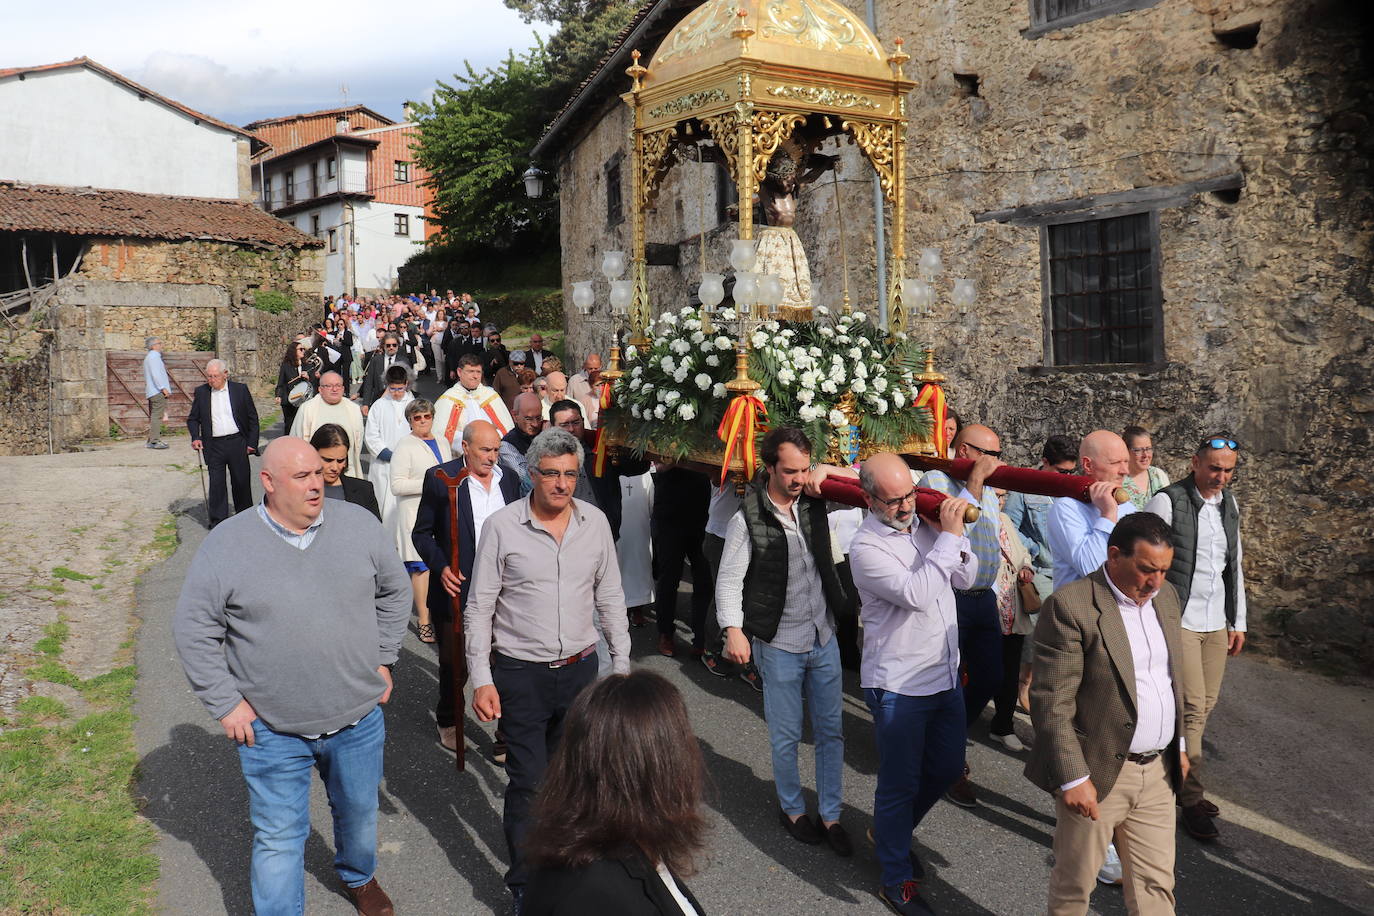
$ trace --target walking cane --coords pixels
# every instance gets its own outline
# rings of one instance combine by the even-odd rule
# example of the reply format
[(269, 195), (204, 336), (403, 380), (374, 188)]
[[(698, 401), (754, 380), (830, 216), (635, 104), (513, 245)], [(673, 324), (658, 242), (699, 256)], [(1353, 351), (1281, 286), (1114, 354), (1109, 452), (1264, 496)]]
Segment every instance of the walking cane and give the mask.
[(202, 449), (195, 449), (198, 458), (199, 476), (202, 487), (203, 500), (208, 514), (208, 494), (205, 477), (205, 469), (203, 461), (203, 453)]

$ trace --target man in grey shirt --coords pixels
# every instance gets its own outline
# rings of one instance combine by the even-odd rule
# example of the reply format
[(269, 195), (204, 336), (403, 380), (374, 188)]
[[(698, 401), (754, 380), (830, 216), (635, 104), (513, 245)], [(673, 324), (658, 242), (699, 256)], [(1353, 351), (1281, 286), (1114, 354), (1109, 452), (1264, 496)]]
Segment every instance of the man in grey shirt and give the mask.
[[(782, 427), (769, 432), (760, 446), (766, 480), (746, 493), (740, 511), (729, 522), (716, 587), (717, 618), (725, 638), (724, 657), (742, 666), (754, 659), (762, 676), (765, 718), (768, 725), (780, 822), (793, 838), (808, 845), (826, 842), (840, 856), (852, 856), (852, 844), (840, 821), (843, 760), (841, 663), (835, 633), (835, 613), (847, 608), (846, 593), (835, 568), (825, 501), (802, 493), (812, 471), (811, 444), (801, 429)], [(803, 698), (810, 702), (815, 747), (819, 826), (807, 814), (796, 760), (802, 734)]]
[(193, 691), (236, 744), (248, 792), (254, 833), (251, 870), (253, 908), (258, 915), (302, 913), (304, 905), (304, 844), (310, 832), (309, 795), (312, 768), (318, 767), (330, 800), (336, 844), (335, 867), (359, 913), (380, 916), (392, 914), (392, 903), (376, 881), (377, 809), (385, 731), (381, 707), (392, 693), (391, 667), (396, 661), (412, 602), (410, 584), (390, 536), (368, 510), (335, 499), (325, 514), (322, 463), (315, 449), (297, 437), (275, 439), (264, 455), (260, 476), (266, 495), (258, 510), (239, 513), (211, 531), (193, 559), (174, 615), (173, 630), (178, 652)]
[(530, 804), (561, 735), (564, 718), (578, 693), (596, 678), (597, 620), (607, 641), (615, 674), (629, 672), (628, 622), (614, 543), (606, 517), (599, 509), (573, 497), (584, 456), (582, 445), (570, 432), (554, 427), (537, 435), (525, 453), (533, 488), (529, 496), (494, 512), (483, 526), (463, 618), (467, 660), (473, 687), (473, 709), (482, 722), (500, 719), (507, 750), (503, 823), (511, 864), (505, 878), (519, 911), (527, 878), (522, 849)]

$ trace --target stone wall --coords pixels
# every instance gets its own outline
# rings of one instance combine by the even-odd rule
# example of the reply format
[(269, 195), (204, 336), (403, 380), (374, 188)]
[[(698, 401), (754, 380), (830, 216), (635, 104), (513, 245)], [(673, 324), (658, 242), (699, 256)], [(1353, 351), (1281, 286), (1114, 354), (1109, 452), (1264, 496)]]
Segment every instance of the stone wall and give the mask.
[[(1235, 489), (1243, 509), (1252, 642), (1289, 655), (1317, 655), (1347, 670), (1374, 663), (1374, 477), (1365, 471), (1374, 403), (1374, 298), (1368, 281), (1374, 213), (1369, 170), (1374, 143), (1369, 16), (1345, 0), (1173, 0), (1028, 38), (1029, 0), (929, 4), (924, 0), (877, 0), (879, 37), (887, 48), (901, 34), (918, 86), (909, 99), (907, 250), (938, 245), (950, 275), (971, 277), (980, 299), (966, 315), (951, 307), (946, 280), (933, 318), (912, 323), (912, 331), (935, 344), (954, 408), (999, 430), (1010, 460), (1031, 463), (1046, 435), (1138, 423), (1155, 431), (1156, 460), (1174, 476), (1186, 473), (1188, 454), (1204, 435), (1229, 431), (1242, 442), (1242, 462)], [(1192, 183), (1237, 172), (1244, 178), (1238, 193), (1197, 193), (1158, 210), (1159, 280), (1163, 301), (1163, 357), (1155, 365), (1120, 369), (1057, 369), (1045, 349), (1040, 229), (985, 219), (990, 211)], [(616, 102), (562, 160), (565, 281), (597, 276), (592, 252), (629, 236), (604, 229), (604, 187), (593, 195), (582, 188), (624, 142), (629, 120)], [(820, 302), (836, 295), (838, 227), (810, 202), (824, 190), (805, 192), (798, 229), (809, 251)], [(851, 265), (872, 264), (872, 192), (856, 181), (845, 204), (862, 228), (850, 234)], [(688, 271), (657, 285), (660, 301), (674, 301)], [(858, 306), (873, 300), (867, 273), (851, 283)], [(677, 189), (667, 185), (656, 206), (671, 213)], [(1252, 47), (1242, 37), (1257, 25)]]
[(48, 366), (50, 350), (46, 343), (42, 343), (31, 357), (20, 362), (0, 364), (0, 390), (3, 394), (4, 421), (0, 425), (0, 455), (33, 454), (47, 453), (49, 448), (49, 381)]
[(203, 308), (188, 307), (156, 308), (129, 306), (105, 306), (103, 312), (106, 350), (143, 350), (147, 336), (156, 336), (161, 338), (167, 351), (194, 351), (203, 349), (195, 340), (215, 328), (217, 311), (215, 307)]

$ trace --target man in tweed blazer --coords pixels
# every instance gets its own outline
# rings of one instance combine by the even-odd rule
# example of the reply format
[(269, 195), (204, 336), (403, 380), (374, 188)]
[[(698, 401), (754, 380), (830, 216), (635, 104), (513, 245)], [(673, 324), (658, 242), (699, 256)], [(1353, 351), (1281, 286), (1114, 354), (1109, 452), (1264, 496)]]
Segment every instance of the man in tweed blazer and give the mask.
[(1181, 740), (1181, 688), (1172, 673), (1180, 656), (1180, 607), (1175, 591), (1163, 578), (1173, 561), (1169, 527), (1157, 517), (1142, 513), (1123, 518), (1109, 537), (1106, 563), (1094, 573), (1055, 592), (1044, 604), (1036, 628), (1031, 710), (1037, 738), (1024, 773), (1031, 781), (1056, 795), (1055, 861), (1049, 888), (1049, 912), (1055, 916), (1086, 913), (1095, 877), (1104, 860), (1108, 843), (1115, 839), (1123, 861), (1125, 899), (1131, 914), (1170, 914), (1174, 913), (1175, 797), (1188, 767)]

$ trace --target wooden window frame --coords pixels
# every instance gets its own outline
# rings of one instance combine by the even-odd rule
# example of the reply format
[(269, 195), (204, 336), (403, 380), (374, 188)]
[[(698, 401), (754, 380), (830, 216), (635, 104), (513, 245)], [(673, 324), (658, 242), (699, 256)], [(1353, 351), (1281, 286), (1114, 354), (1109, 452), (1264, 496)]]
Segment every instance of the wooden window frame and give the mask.
[(330, 253), (336, 253), (338, 250), (338, 245), (337, 230), (331, 227), (328, 231), (328, 249)]
[(410, 237), (410, 232), (409, 215), (404, 213), (393, 213), (393, 225), (396, 237)]
[(410, 161), (395, 160), (393, 163), (393, 180), (398, 183), (410, 183)]
[(1094, 7), (1056, 16), (1051, 14), (1051, 6), (1063, 0), (1028, 0), (1030, 26), (1021, 33), (1026, 39), (1033, 39), (1052, 32), (1121, 13), (1139, 11), (1157, 5), (1162, 0), (1102, 0)]

